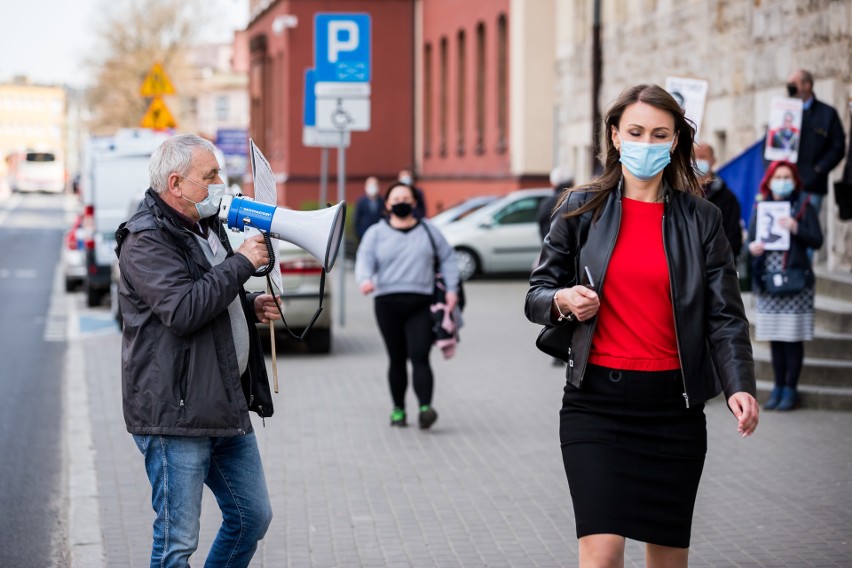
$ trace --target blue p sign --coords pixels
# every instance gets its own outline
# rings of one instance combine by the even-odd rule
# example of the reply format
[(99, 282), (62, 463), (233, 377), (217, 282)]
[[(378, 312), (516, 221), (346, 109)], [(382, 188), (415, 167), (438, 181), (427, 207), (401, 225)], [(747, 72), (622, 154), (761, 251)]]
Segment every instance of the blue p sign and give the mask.
[(315, 15), (315, 78), (317, 82), (370, 82), (371, 34), (371, 22), (369, 14), (334, 13)]

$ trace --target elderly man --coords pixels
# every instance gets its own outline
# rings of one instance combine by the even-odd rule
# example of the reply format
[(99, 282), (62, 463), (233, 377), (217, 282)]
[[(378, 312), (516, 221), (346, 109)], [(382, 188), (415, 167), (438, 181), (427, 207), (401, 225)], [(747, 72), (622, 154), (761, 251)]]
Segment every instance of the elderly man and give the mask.
[(787, 82), (787, 89), (789, 96), (803, 99), (803, 113), (799, 143), (797, 167), (804, 186), (804, 191), (810, 194), (812, 204), (819, 212), (822, 201), (828, 190), (828, 174), (843, 159), (845, 147), (844, 131), (838, 114), (834, 108), (817, 100), (813, 92), (813, 77), (809, 71), (799, 69), (791, 74)]
[(716, 161), (713, 147), (708, 144), (698, 144), (695, 148), (696, 168), (700, 177), (699, 182), (704, 191), (705, 198), (719, 208), (722, 214), (723, 229), (735, 258), (739, 257), (743, 240), (741, 220), (741, 209), (738, 200), (722, 178), (717, 175), (713, 169)]
[(271, 507), (258, 448), (249, 415), (249, 409), (266, 418), (273, 410), (263, 354), (254, 323), (278, 318), (272, 295), (247, 295), (242, 284), (270, 260), (261, 236), (247, 239), (234, 254), (217, 214), (224, 189), (212, 143), (191, 134), (169, 138), (152, 155), (149, 166), (150, 184), (139, 210), (116, 232), (120, 271), (119, 298), (123, 320), (122, 369), (124, 416), (127, 428), (144, 457), (155, 514), (151, 566), (184, 567), (197, 547), (203, 486), (207, 485), (215, 496), (224, 519), (207, 557), (208, 566), (247, 566), (271, 521)]

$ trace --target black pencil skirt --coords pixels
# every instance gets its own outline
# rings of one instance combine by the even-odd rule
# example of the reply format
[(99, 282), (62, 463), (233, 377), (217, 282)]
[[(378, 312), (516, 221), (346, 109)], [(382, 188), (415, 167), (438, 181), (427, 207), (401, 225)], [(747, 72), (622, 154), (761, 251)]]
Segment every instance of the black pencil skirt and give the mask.
[(615, 370), (588, 364), (581, 389), (566, 384), (560, 416), (560, 436), (563, 458), (573, 504), (578, 538), (593, 534), (617, 534), (634, 540), (666, 546), (684, 548), (689, 546), (694, 505), (707, 447), (706, 425), (703, 403), (686, 408), (680, 371), (647, 372)]

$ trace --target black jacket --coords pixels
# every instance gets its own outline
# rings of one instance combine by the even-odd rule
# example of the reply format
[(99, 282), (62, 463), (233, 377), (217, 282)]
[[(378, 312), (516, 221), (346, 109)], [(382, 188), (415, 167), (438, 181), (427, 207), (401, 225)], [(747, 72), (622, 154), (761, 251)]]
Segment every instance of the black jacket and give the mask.
[[(223, 227), (214, 217), (208, 223), (227, 251), (227, 258), (217, 266), (211, 266), (192, 232), (183, 225), (174, 211), (149, 188), (139, 209), (116, 233), (120, 269), (119, 300), (124, 324), (122, 347), (122, 387), (124, 416), (128, 432), (142, 435), (227, 436), (240, 435), (253, 431), (248, 411), (253, 410), (263, 417), (271, 416), (273, 410), (264, 357), (255, 325), (257, 321), (253, 305), (242, 286), (256, 270), (245, 256), (233, 254)], [(239, 294), (249, 328), (250, 350), (247, 370), (241, 377), (227, 308)]]
[[(666, 188), (663, 243), (668, 264), (677, 340), (684, 383), (684, 397), (686, 405), (701, 403), (724, 391), (726, 398), (741, 391), (755, 395), (756, 389), (751, 343), (732, 253), (722, 232), (721, 214), (717, 208), (703, 199)], [(534, 323), (554, 325), (551, 309), (554, 292), (561, 288), (572, 286), (582, 281), (575, 272), (574, 258), (578, 250), (576, 239), (579, 217), (563, 218), (571, 206), (566, 200), (555, 215), (543, 247), (540, 265), (532, 272), (525, 308), (527, 318)], [(598, 278), (596, 289), (603, 299), (606, 295), (606, 272), (619, 230), (622, 210), (620, 189), (613, 189), (599, 218), (591, 222), (586, 240), (580, 252), (580, 265), (587, 266)], [(568, 382), (581, 388), (597, 318), (578, 324), (573, 336), (572, 355), (566, 370)]]
[(802, 119), (801, 141), (798, 154), (797, 167), (802, 179), (804, 191), (822, 195), (827, 193), (828, 176), (831, 171), (844, 157), (845, 145), (843, 126), (836, 110), (832, 107), (819, 101), (814, 98), (810, 108), (804, 111)]
[[(808, 271), (808, 284), (814, 284), (814, 279), (811, 263), (807, 253), (808, 248), (818, 249), (822, 246), (823, 238), (816, 209), (812, 206), (802, 192), (795, 192), (791, 197), (791, 212), (798, 222), (798, 229), (796, 233), (790, 235), (790, 248), (788, 252), (786, 268), (800, 268)], [(765, 271), (765, 254), (752, 258), (752, 283), (756, 290), (764, 290), (763, 279)], [(752, 210), (749, 226), (748, 244), (756, 240), (756, 225), (757, 205)]]
[(740, 221), (741, 213), (740, 205), (736, 197), (721, 177), (714, 174), (712, 179), (705, 189), (705, 198), (718, 207), (722, 214), (722, 220), (724, 232), (730, 245), (735, 258), (739, 257), (742, 247), (743, 233)]

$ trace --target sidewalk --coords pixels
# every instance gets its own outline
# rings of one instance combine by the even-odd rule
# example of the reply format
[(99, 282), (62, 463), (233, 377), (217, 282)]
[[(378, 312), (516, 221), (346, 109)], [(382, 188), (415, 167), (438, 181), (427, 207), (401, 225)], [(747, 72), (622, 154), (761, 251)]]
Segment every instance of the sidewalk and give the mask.
[[(255, 424), (276, 517), (252, 564), (265, 567), (429, 567), (482, 566), (551, 567), (576, 565), (577, 550), (569, 491), (562, 468), (558, 437), (558, 414), (564, 378), (534, 346), (536, 328), (523, 318), (524, 280), (469, 282), (465, 326), (456, 358), (445, 362), (437, 351), (431, 356), (436, 378), (435, 407), (441, 416), (431, 432), (388, 427), (390, 404), (384, 376), (386, 361), (369, 300), (357, 295), (350, 275), (347, 285), (347, 326), (335, 328), (333, 355), (326, 356), (279, 350), (279, 393), (275, 396), (276, 416)], [(718, 397), (707, 408), (710, 449), (697, 502), (690, 565), (694, 567), (852, 566), (852, 413), (803, 410), (787, 414), (765, 413), (755, 436), (745, 441), (736, 435), (736, 423)], [(70, 352), (83, 354), (73, 373), (87, 382), (104, 566), (148, 566), (153, 515), (142, 459), (125, 429), (121, 412), (120, 375), (120, 337), (101, 311), (86, 310), (79, 294), (68, 299), (78, 306)], [(218, 527), (218, 507), (206, 491), (200, 545), (192, 564), (201, 566)], [(629, 542), (626, 566), (644, 566), (642, 545)], [(414, 415), (417, 403), (409, 392), (409, 412)]]

